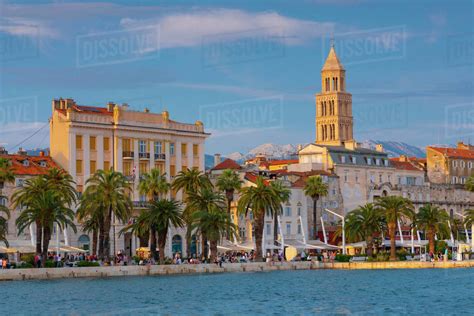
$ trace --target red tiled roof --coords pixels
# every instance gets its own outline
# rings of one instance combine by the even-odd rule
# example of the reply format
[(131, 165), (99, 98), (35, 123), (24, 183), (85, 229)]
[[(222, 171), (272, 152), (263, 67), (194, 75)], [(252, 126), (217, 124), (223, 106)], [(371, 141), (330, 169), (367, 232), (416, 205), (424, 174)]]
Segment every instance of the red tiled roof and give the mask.
[[(256, 184), (257, 180), (257, 179), (259, 175), (251, 172), (246, 172), (245, 177), (245, 179), (251, 182)], [(265, 185), (269, 185), (271, 181), (264, 179), (264, 183)]]
[(417, 171), (421, 171), (421, 170), (417, 168), (411, 163), (407, 161), (401, 161), (397, 159), (399, 158), (390, 158), (391, 164), (397, 169), (402, 170)]
[(453, 148), (432, 147), (431, 147), (429, 146), (427, 147), (438, 152), (448, 157), (452, 158), (473, 159), (474, 159), (474, 150), (463, 149)]
[(290, 164), (294, 164), (299, 163), (299, 160), (297, 159), (287, 159), (285, 160), (271, 160), (267, 163), (270, 165)]
[(231, 159), (227, 159), (225, 160), (214, 167), (210, 170), (224, 170), (228, 169), (235, 170), (239, 170), (242, 168), (238, 163)]
[[(37, 175), (46, 174), (49, 168), (59, 168), (50, 156), (31, 156), (12, 154), (8, 155), (0, 155), (0, 158), (5, 158), (12, 161), (12, 168), (15, 175), (29, 175), (33, 176)], [(45, 167), (42, 167), (40, 164), (41, 160), (45, 162)], [(28, 166), (23, 165), (25, 160), (28, 160)]]

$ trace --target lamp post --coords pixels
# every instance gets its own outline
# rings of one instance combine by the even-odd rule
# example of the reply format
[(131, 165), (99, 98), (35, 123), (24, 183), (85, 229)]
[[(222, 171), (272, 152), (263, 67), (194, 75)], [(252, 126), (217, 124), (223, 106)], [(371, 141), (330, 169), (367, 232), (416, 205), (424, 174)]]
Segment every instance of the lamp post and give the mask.
[(330, 210), (326, 208), (324, 210), (342, 219), (342, 242), (343, 254), (346, 255), (346, 246), (345, 229), (345, 217)]

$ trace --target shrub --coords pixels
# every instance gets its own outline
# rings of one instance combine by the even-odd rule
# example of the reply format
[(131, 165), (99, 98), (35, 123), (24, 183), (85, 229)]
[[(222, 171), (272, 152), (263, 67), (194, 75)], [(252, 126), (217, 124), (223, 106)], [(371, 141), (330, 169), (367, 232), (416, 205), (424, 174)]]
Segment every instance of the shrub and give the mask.
[(380, 262), (389, 261), (389, 254), (387, 253), (379, 253), (374, 257), (369, 257), (368, 260), (370, 262)]
[(34, 263), (34, 259), (35, 255), (33, 254), (24, 254), (22, 255), (21, 256), (21, 260), (32, 265), (33, 267)]
[(54, 264), (53, 260), (47, 260), (45, 263), (44, 267), (47, 268), (55, 268), (55, 262)]
[(21, 263), (16, 265), (16, 268), (19, 269), (29, 269), (34, 267), (33, 264), (32, 264), (28, 262), (23, 262)]
[(339, 262), (350, 262), (350, 259), (353, 257), (349, 255), (339, 254), (337, 254), (335, 258), (336, 261)]
[(101, 265), (97, 262), (89, 261), (79, 261), (77, 265), (79, 267), (98, 267)]

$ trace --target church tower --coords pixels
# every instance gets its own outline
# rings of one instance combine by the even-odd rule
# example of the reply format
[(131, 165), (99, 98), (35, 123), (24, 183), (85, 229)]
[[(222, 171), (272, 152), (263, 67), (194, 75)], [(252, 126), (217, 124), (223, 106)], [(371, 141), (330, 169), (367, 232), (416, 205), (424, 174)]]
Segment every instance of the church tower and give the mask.
[(322, 91), (316, 95), (316, 144), (322, 145), (343, 146), (345, 142), (353, 141), (352, 95), (346, 92), (345, 70), (337, 56), (332, 43), (329, 54), (321, 71)]

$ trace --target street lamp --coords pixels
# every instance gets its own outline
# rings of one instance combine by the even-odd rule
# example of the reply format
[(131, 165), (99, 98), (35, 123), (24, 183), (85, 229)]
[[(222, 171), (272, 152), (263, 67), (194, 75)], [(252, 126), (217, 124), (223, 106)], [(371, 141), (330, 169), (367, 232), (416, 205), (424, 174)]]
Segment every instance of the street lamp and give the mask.
[(343, 254), (346, 255), (346, 247), (345, 230), (345, 217), (330, 210), (326, 208), (324, 210), (342, 219), (342, 242)]

